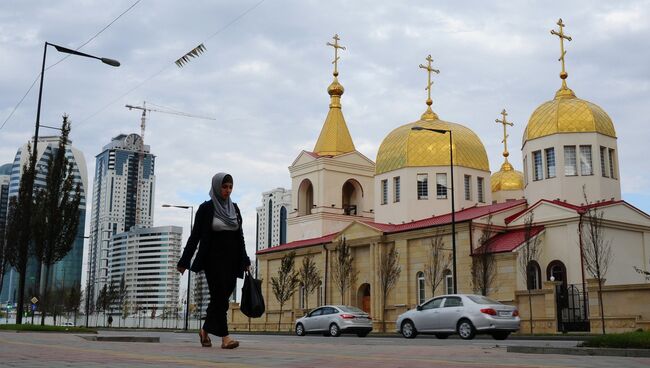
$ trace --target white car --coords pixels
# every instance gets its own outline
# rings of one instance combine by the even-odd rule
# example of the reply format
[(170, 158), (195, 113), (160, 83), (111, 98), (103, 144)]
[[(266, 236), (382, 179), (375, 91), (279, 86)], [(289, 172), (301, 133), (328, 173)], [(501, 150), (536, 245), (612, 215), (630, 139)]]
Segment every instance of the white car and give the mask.
[(303, 317), (296, 320), (295, 325), (295, 332), (299, 337), (309, 333), (322, 333), (330, 336), (337, 337), (342, 333), (355, 333), (360, 337), (366, 337), (372, 330), (372, 320), (368, 314), (360, 309), (352, 306), (336, 305), (326, 305), (314, 309)]
[(477, 333), (490, 334), (494, 339), (503, 340), (507, 338), (511, 332), (519, 331), (520, 325), (519, 312), (515, 307), (498, 302), (481, 295), (461, 294), (454, 294), (435, 297), (399, 316), (396, 322), (397, 332), (401, 333), (405, 338), (415, 338), (418, 333), (433, 334), (439, 338), (444, 339), (453, 334), (457, 333), (463, 339), (473, 339)]

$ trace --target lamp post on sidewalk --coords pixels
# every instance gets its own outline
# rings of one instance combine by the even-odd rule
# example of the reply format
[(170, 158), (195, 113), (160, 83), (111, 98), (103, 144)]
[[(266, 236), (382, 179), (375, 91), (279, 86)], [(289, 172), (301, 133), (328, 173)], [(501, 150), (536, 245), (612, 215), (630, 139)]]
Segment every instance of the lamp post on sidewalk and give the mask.
[(414, 126), (410, 130), (419, 131), (424, 130), (434, 132), (440, 134), (444, 134), (449, 133), (449, 143), (450, 165), (451, 195), (451, 214), (452, 236), (452, 243), (453, 283), (453, 293), (457, 294), (457, 269), (456, 246), (455, 216), (454, 174), (453, 167), (452, 130), (448, 129), (439, 129), (427, 128), (419, 126)]
[[(106, 64), (117, 67), (121, 64), (116, 60), (107, 58), (99, 57), (63, 47), (45, 41), (44, 47), (40, 79), (36, 119), (35, 124), (35, 130), (32, 151), (32, 156), (29, 164), (30, 176), (26, 182), (28, 186), (26, 193), (27, 195), (26, 204), (31, 204), (33, 199), (33, 191), (36, 174), (36, 166), (37, 146), (39, 134), (41, 105), (47, 49), (48, 46), (54, 46), (60, 52), (99, 60)], [(16, 324), (22, 324), (23, 303), (19, 302), (17, 309), (17, 317)], [(25, 210), (23, 222), (27, 224), (31, 222), (31, 206), (27, 205)], [(19, 288), (19, 297), (21, 301), (24, 297), (24, 281), (21, 281), (22, 287)], [(21, 243), (29, 241), (28, 235), (21, 235)]]
[[(187, 282), (187, 290), (185, 312), (184, 330), (187, 331), (188, 329), (189, 316), (190, 294), (191, 270), (188, 269)], [(171, 207), (176, 208), (187, 209), (191, 209), (190, 224), (190, 235), (193, 227), (193, 220), (194, 214), (193, 216), (194, 209), (193, 211), (193, 206), (189, 205), (177, 205), (163, 204), (162, 207), (167, 208)]]

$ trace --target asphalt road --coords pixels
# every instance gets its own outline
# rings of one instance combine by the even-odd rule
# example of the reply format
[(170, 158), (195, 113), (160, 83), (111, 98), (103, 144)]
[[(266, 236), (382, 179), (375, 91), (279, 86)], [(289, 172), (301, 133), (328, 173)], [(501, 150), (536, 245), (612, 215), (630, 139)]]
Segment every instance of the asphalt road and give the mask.
[(214, 337), (215, 347), (203, 349), (194, 333), (115, 331), (100, 331), (101, 336), (160, 336), (160, 343), (93, 342), (85, 340), (75, 335), (52, 333), (30, 333), (0, 332), (0, 367), (180, 367), (350, 367), (354, 368), (409, 367), (606, 367), (650, 367), (650, 358), (603, 357), (535, 354), (519, 354), (506, 352), (507, 345), (574, 347), (578, 341), (554, 340), (524, 340), (510, 339), (503, 341), (484, 339), (465, 341), (457, 339), (439, 340), (432, 337), (422, 336), (409, 340), (399, 337), (370, 337), (343, 336), (336, 338), (313, 335), (303, 337), (280, 335), (233, 334), (241, 343), (239, 348), (232, 350), (221, 349)]

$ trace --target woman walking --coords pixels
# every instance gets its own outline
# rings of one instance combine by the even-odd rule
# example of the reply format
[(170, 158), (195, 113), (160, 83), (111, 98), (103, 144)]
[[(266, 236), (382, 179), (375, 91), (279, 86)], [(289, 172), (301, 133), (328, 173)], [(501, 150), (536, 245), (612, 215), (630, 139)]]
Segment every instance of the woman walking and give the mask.
[[(177, 269), (182, 275), (188, 267), (193, 272), (204, 271), (210, 294), (210, 301), (207, 308), (205, 321), (199, 333), (202, 347), (211, 347), (211, 341), (208, 334), (212, 334), (222, 338), (221, 347), (225, 349), (233, 349), (239, 346), (239, 342), (233, 339), (229, 335), (227, 323), (227, 311), (229, 307), (229, 298), (234, 290), (236, 283), (236, 278), (243, 278), (243, 273), (250, 268), (250, 260), (246, 253), (242, 227), (242, 217), (238, 206), (232, 202), (230, 196), (233, 189), (233, 179), (231, 175), (224, 173), (217, 173), (212, 179), (210, 194), (211, 200), (203, 202), (197, 210), (193, 227), (181, 258), (178, 263)], [(192, 264), (191, 260), (200, 242), (198, 252)]]

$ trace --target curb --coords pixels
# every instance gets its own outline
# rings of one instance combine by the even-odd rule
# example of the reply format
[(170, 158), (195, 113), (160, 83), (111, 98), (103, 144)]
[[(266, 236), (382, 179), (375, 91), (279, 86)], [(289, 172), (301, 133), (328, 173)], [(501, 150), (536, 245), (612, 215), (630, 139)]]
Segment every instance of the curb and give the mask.
[(81, 336), (77, 336), (88, 341), (107, 342), (134, 342), (155, 343), (159, 343), (161, 338), (157, 337), (153, 337), (131, 336)]
[(633, 357), (650, 357), (650, 349), (627, 349), (605, 348), (573, 348), (551, 347), (510, 346), (509, 346), (507, 348), (507, 352), (517, 353), (538, 354), (560, 354), (569, 355), (592, 356), (610, 356)]

